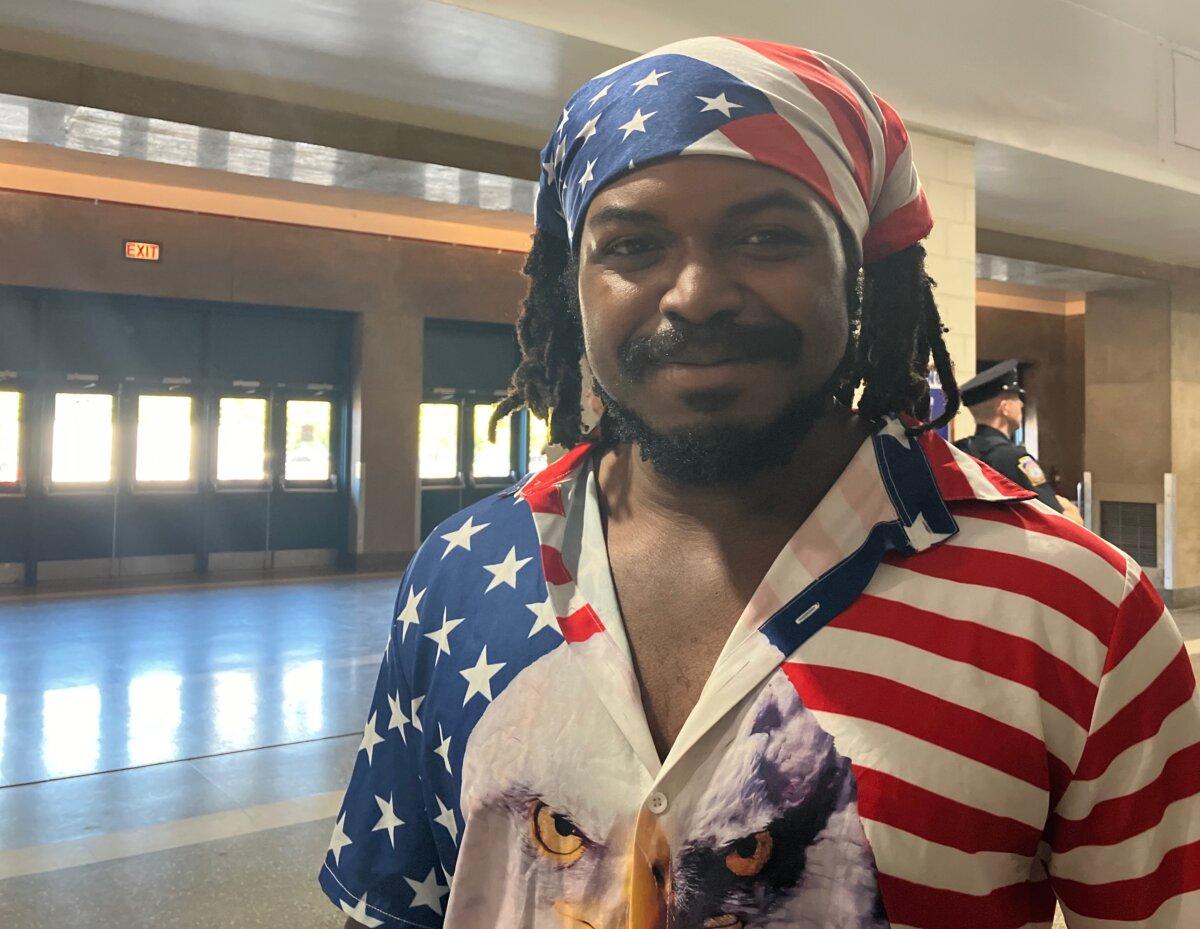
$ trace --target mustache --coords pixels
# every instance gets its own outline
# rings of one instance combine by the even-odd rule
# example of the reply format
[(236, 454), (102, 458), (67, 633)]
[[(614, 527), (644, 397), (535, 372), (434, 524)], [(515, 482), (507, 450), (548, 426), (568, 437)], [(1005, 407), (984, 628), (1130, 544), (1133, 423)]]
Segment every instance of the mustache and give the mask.
[(774, 360), (792, 364), (799, 360), (804, 341), (801, 331), (791, 325), (749, 326), (720, 321), (699, 326), (675, 325), (646, 336), (637, 336), (626, 341), (619, 351), (618, 360), (623, 372), (633, 380), (642, 379), (653, 367), (671, 364), (700, 365), (737, 361), (755, 361)]

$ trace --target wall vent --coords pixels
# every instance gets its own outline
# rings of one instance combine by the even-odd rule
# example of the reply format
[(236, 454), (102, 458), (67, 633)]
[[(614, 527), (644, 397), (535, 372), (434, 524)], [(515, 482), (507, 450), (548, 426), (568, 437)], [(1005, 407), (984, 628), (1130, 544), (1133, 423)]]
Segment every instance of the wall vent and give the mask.
[(1100, 505), (1100, 535), (1135, 559), (1140, 566), (1153, 568), (1158, 566), (1157, 535), (1157, 506), (1152, 503), (1102, 501)]

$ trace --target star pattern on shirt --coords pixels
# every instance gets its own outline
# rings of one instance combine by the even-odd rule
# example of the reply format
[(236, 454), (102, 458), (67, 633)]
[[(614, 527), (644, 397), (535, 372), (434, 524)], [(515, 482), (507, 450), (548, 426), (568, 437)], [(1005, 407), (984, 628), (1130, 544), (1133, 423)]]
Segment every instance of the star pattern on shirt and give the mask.
[(368, 929), (373, 929), (382, 925), (382, 920), (377, 919), (368, 915), (366, 911), (367, 905), (367, 895), (365, 895), (357, 901), (356, 905), (352, 908), (344, 901), (340, 902), (340, 907), (344, 913)]
[(466, 618), (448, 619), (448, 610), (444, 608), (441, 628), (432, 632), (426, 633), (425, 637), (437, 643), (437, 651), (435, 655), (435, 664), (442, 654), (451, 655), (449, 636), (456, 628), (464, 622)]
[(534, 622), (526, 638), (531, 638), (543, 629), (550, 629), (561, 635), (558, 625), (557, 616), (551, 599), (547, 597), (544, 601), (526, 604), (526, 608), (534, 614)]
[(697, 95), (697, 99), (705, 103), (705, 105), (700, 112), (716, 111), (720, 112), (727, 117), (732, 117), (732, 109), (740, 108), (744, 108), (742, 104), (734, 103), (730, 101), (726, 98), (726, 94), (723, 92), (715, 97), (708, 97)]
[(329, 850), (334, 859), (335, 865), (340, 864), (340, 857), (342, 849), (347, 846), (353, 844), (352, 841), (345, 831), (346, 814), (343, 812), (335, 823), (334, 829), (330, 841)]
[(410, 722), (409, 718), (405, 715), (401, 706), (399, 694), (394, 696), (389, 694), (387, 697), (390, 711), (390, 718), (387, 730), (389, 732), (394, 729), (399, 731), (403, 742), (407, 743), (405, 731), (404, 727)]
[(484, 569), (493, 575), (485, 591), (489, 592), (502, 584), (506, 585), (515, 590), (517, 585), (517, 576), (519, 571), (532, 560), (531, 556), (521, 559), (517, 558), (515, 545), (509, 549), (503, 561), (496, 564), (484, 565)]
[(405, 825), (396, 813), (392, 795), (386, 801), (381, 797), (376, 795), (375, 799), (381, 815), (377, 823), (373, 828), (372, 832), (387, 831), (390, 842), (393, 848), (395, 847), (395, 828)]
[(487, 528), (491, 524), (485, 523), (474, 525), (473, 516), (469, 516), (459, 528), (441, 536), (448, 544), (441, 557), (444, 558), (456, 549), (460, 548), (466, 551), (470, 551), (473, 536)]
[(450, 754), (452, 737), (445, 737), (442, 726), (439, 722), (438, 727), (439, 746), (433, 752), (443, 759), (447, 772), (453, 774), (453, 769), (450, 760)]
[[(543, 575), (538, 538), (527, 507), (512, 506), (503, 495), (496, 502), (450, 520), (432, 539), (433, 554), (415, 559), (400, 589), (389, 655), (383, 665), (384, 684), (377, 689), (358, 748), (367, 758), (355, 768), (352, 791), (334, 826), (325, 865), (335, 875), (322, 878), (327, 891), (341, 902), (343, 910), (365, 926), (410, 914), (414, 922), (443, 915), (451, 892), (453, 852), (462, 835), (461, 802), (463, 753), (473, 727), (513, 678), (534, 659), (564, 644)], [(398, 889), (383, 893), (362, 868), (388, 867)], [(365, 903), (364, 890), (389, 912)], [(419, 778), (428, 788), (413, 791), (411, 778)], [(435, 578), (462, 579), (455, 583), (434, 583)], [(374, 765), (379, 747), (386, 752)]]
[(441, 898), (449, 894), (449, 888), (438, 881), (436, 869), (431, 869), (424, 881), (417, 881), (406, 877), (405, 880), (414, 892), (414, 898), (409, 909), (414, 909), (422, 906), (427, 907), (442, 916), (442, 909)]
[(453, 842), (457, 846), (458, 830), (457, 822), (453, 808), (447, 806), (438, 795), (434, 797), (439, 809), (439, 815), (434, 817), (433, 821), (442, 826), (448, 831)]
[(647, 120), (656, 115), (656, 110), (643, 114), (640, 107), (635, 114), (625, 123), (619, 126), (618, 129), (624, 130), (623, 141), (627, 140), (632, 132), (637, 132), (646, 133), (645, 124)]
[(501, 669), (505, 667), (505, 663), (489, 663), (487, 659), (487, 645), (482, 650), (479, 658), (475, 665), (458, 673), (468, 681), (468, 687), (463, 702), (464, 707), (475, 695), (482, 695), (489, 704), (493, 699), (491, 684), (492, 679)]
[(373, 764), (373, 753), (375, 746), (385, 741), (384, 737), (379, 735), (376, 728), (377, 713), (372, 711), (364, 728), (362, 743), (360, 743), (359, 751), (366, 751), (369, 765)]
[(408, 628), (413, 625), (419, 625), (420, 619), (418, 608), (426, 592), (425, 588), (417, 592), (410, 586), (407, 596), (405, 605), (396, 617), (396, 621), (401, 624), (401, 642), (404, 642)]

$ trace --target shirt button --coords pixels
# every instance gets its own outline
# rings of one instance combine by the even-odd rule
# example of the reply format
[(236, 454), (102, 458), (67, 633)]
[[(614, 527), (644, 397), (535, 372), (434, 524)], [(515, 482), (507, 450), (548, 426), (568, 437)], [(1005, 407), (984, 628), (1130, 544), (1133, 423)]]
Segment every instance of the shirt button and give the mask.
[(656, 816), (664, 814), (667, 810), (669, 806), (669, 802), (665, 794), (659, 791), (656, 791), (650, 794), (647, 803), (647, 807), (650, 812)]

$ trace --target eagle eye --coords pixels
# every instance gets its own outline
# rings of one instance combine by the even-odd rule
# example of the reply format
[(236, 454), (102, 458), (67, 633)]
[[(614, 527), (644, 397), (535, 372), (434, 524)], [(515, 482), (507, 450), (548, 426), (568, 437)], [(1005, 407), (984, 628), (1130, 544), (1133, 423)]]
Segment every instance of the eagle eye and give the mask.
[(773, 838), (768, 830), (752, 835), (734, 842), (725, 858), (726, 867), (737, 877), (753, 877), (759, 874), (770, 860), (773, 852)]
[(543, 855), (564, 866), (572, 864), (582, 856), (584, 849), (584, 838), (582, 833), (566, 815), (558, 813), (539, 800), (532, 805), (530, 826), (532, 838), (535, 846)]

